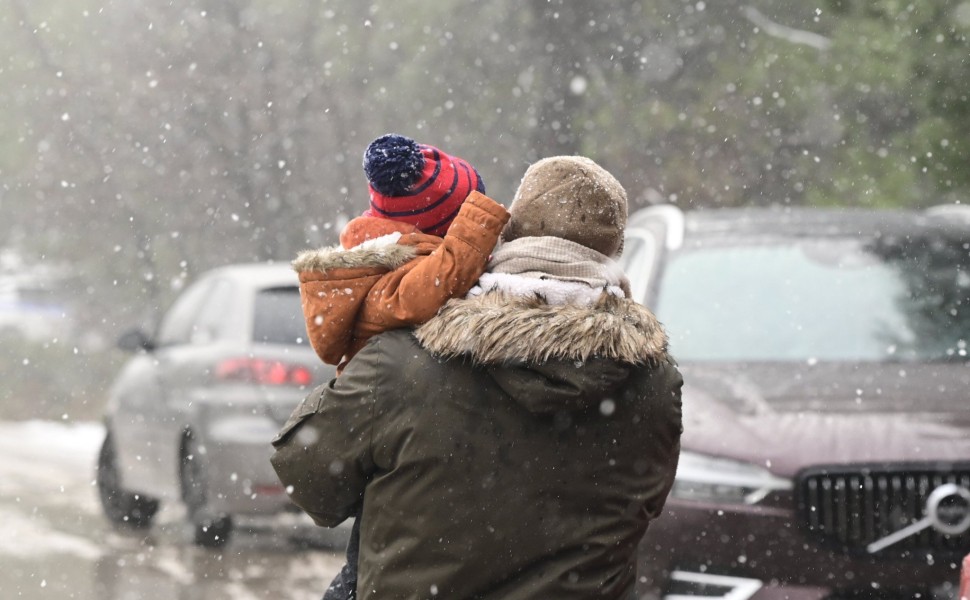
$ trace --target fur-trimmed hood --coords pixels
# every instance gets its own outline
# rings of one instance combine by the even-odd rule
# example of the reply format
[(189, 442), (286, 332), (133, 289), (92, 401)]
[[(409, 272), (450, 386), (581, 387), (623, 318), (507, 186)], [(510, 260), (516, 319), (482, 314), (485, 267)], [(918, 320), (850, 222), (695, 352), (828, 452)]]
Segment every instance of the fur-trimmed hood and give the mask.
[(546, 413), (567, 410), (581, 410), (598, 405), (615, 394), (637, 370), (651, 368), (668, 361), (666, 332), (650, 311), (632, 300), (605, 293), (593, 304), (550, 305), (540, 298), (517, 296), (496, 290), (477, 296), (451, 301), (430, 321), (416, 330), (415, 335), (419, 343), (434, 355), (444, 359), (463, 358), (486, 368), (490, 376), (513, 398), (533, 413)]
[(554, 359), (582, 361), (597, 357), (635, 365), (640, 365), (666, 359), (667, 335), (653, 313), (634, 301), (605, 293), (592, 305), (550, 305), (538, 297), (518, 297), (499, 291), (491, 291), (479, 296), (450, 301), (432, 320), (417, 329), (416, 336), (422, 345), (434, 354), (449, 358), (465, 354), (474, 362), (484, 365), (504, 363), (535, 363)]
[(292, 263), (293, 269), (298, 272), (315, 271), (325, 272), (334, 269), (375, 268), (395, 270), (417, 256), (417, 251), (414, 245), (403, 245), (397, 242), (401, 236), (388, 235), (349, 249), (338, 246), (307, 250), (300, 253)]

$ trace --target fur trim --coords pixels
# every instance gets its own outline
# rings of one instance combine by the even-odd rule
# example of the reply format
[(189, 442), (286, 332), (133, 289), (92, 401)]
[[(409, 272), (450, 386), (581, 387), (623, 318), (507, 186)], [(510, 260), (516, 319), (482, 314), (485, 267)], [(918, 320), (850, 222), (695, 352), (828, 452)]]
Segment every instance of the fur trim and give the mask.
[(298, 272), (311, 271), (320, 271), (325, 272), (332, 269), (353, 268), (385, 268), (389, 270), (395, 270), (413, 259), (418, 255), (415, 246), (403, 245), (395, 243), (383, 244), (373, 244), (383, 238), (379, 238), (347, 250), (339, 246), (302, 251), (292, 263), (293, 269)]
[(434, 354), (446, 358), (468, 355), (477, 364), (493, 364), (525, 361), (533, 363), (556, 359), (584, 361), (593, 357), (612, 359), (631, 364), (653, 363), (667, 358), (667, 336), (662, 326), (648, 309), (631, 300), (603, 293), (593, 306), (575, 305), (552, 306), (537, 298), (515, 297), (499, 291), (492, 291), (476, 297), (452, 300), (430, 321), (417, 329), (415, 334), (420, 344)]

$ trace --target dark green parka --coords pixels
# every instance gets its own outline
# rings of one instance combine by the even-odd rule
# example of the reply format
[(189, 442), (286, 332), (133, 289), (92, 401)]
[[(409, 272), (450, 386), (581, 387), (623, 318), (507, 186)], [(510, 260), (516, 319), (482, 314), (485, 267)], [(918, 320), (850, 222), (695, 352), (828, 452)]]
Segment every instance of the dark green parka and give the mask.
[(396, 330), (374, 337), (338, 378), (314, 391), (295, 411), (274, 442), (273, 465), (296, 503), (321, 526), (335, 526), (363, 505), (358, 591), (361, 600), (419, 598), (515, 600), (629, 598), (635, 582), (635, 550), (650, 521), (660, 513), (675, 474), (681, 429), (680, 375), (666, 353), (666, 334), (650, 312), (634, 302), (605, 295), (593, 307), (554, 306), (492, 292), (478, 298), (453, 300), (431, 321), (417, 330)]

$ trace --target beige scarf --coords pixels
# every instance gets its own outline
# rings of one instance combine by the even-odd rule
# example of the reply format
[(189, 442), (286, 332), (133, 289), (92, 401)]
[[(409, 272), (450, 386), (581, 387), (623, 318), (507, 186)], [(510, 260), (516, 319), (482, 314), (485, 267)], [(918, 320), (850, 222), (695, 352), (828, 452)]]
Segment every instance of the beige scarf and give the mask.
[(504, 243), (497, 248), (487, 267), (488, 273), (507, 274), (538, 279), (582, 283), (592, 288), (619, 287), (627, 298), (631, 296), (629, 281), (618, 264), (612, 259), (596, 251), (566, 239), (548, 236), (536, 237), (523, 237)]

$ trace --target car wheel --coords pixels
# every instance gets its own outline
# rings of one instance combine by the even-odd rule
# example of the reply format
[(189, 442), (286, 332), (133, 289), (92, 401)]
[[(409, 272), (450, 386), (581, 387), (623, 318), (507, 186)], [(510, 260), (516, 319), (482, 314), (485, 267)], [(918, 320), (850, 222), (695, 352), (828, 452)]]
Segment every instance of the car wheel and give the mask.
[(121, 479), (118, 467), (117, 456), (111, 432), (108, 430), (99, 453), (96, 475), (96, 485), (100, 502), (107, 519), (116, 525), (137, 528), (145, 528), (149, 527), (159, 507), (159, 503), (156, 499), (124, 490), (121, 486)]
[(182, 498), (186, 506), (187, 516), (193, 532), (193, 540), (196, 545), (207, 547), (220, 547), (228, 543), (233, 527), (230, 515), (213, 513), (207, 506), (207, 479), (204, 449), (193, 432), (187, 432), (182, 443), (180, 475)]

